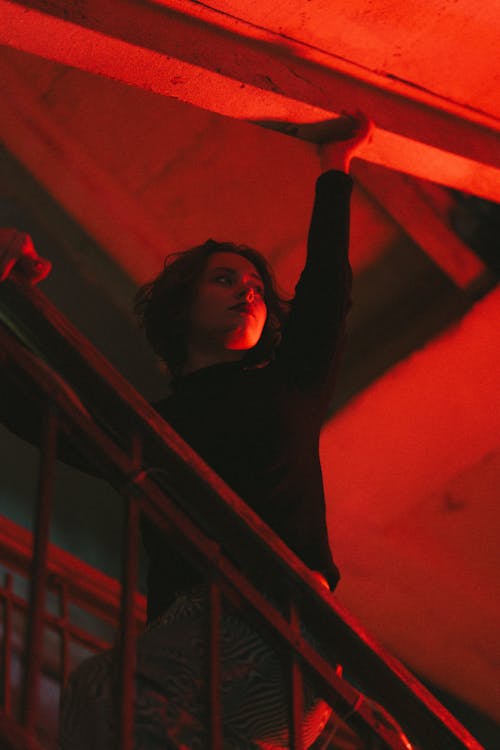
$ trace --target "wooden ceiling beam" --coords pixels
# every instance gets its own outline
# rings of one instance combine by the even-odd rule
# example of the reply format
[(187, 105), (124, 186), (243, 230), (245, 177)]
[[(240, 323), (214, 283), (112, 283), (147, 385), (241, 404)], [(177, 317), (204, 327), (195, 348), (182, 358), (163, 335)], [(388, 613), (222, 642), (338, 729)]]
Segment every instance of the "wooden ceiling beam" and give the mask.
[(0, 139), (6, 147), (33, 175), (65, 209), (111, 256), (120, 267), (136, 282), (144, 282), (161, 264), (163, 257), (164, 231), (116, 179), (100, 166), (64, 128), (54, 120), (39, 101), (36, 94), (13, 67), (0, 56), (0, 98), (2, 102), (2, 115), (0, 119)]
[[(476, 289), (487, 275), (487, 269), (482, 261), (456, 234), (436, 206), (434, 200), (434, 193), (426, 191), (416, 180), (406, 175), (386, 169), (377, 168), (358, 160), (353, 167), (353, 175), (362, 188), (366, 190), (399, 225), (402, 229), (453, 281), (461, 289)], [(441, 189), (436, 186), (435, 190)]]
[(198, 3), (163, 0), (159, 2), (132, 0), (81, 0), (77, 4), (59, 0), (0, 0), (0, 43), (8, 46), (190, 103), (220, 114), (279, 128), (281, 123), (319, 121), (345, 110), (363, 109), (378, 123), (372, 144), (363, 151), (363, 158), (371, 162), (500, 202), (500, 150), (498, 146), (498, 121), (401, 82), (361, 68), (327, 53), (204, 7)]

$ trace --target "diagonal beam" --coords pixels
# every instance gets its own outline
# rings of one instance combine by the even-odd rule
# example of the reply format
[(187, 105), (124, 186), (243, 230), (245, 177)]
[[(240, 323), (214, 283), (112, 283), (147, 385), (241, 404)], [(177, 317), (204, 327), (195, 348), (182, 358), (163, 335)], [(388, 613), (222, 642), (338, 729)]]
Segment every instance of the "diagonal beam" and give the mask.
[(123, 188), (118, 181), (97, 164), (73, 138), (56, 122), (38, 101), (35, 94), (13, 67), (0, 56), (0, 99), (2, 103), (2, 114), (0, 118), (0, 140), (69, 213), (77, 220), (134, 280), (142, 282), (157, 269), (163, 259), (164, 231), (141, 207), (140, 203)]
[(301, 122), (325, 119), (342, 110), (361, 108), (372, 115), (378, 126), (373, 143), (364, 150), (364, 159), (500, 202), (500, 150), (498, 146), (498, 121), (398, 81), (359, 68), (322, 51), (213, 11), (198, 3), (174, 0), (144, 2), (140, 0), (81, 0), (77, 4), (59, 0), (0, 0), (0, 43), (181, 100), (228, 116), (260, 122), (290, 121)]
[(455, 233), (436, 209), (428, 193), (411, 177), (385, 169), (375, 168), (368, 164), (357, 161), (352, 174), (359, 183), (392, 217), (400, 226), (407, 235), (411, 237), (454, 282), (457, 286), (464, 289), (475, 287), (486, 272), (486, 267), (480, 259)]

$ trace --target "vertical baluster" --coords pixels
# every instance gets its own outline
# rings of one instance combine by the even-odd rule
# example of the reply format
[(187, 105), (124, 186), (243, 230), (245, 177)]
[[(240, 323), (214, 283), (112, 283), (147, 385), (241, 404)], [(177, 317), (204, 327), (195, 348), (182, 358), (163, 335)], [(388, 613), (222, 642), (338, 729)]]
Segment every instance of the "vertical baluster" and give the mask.
[(134, 724), (134, 706), (135, 692), (134, 681), (136, 662), (136, 639), (135, 596), (137, 588), (139, 544), (139, 500), (132, 496), (126, 500), (126, 515), (124, 525), (124, 540), (121, 609), (120, 672), (121, 693), (120, 698), (120, 725), (117, 740), (117, 750), (132, 750), (133, 746)]
[[(119, 730), (117, 734), (117, 750), (132, 750), (134, 742), (136, 647), (137, 635), (137, 626), (135, 612), (135, 599), (138, 579), (140, 502), (133, 490), (128, 494), (123, 494), (125, 512), (122, 550), (122, 565), (121, 626), (119, 649), (120, 659), (120, 681)], [(140, 435), (134, 432), (130, 436), (130, 448), (135, 470), (135, 475), (131, 485), (142, 475), (141, 466), (143, 447)]]
[(3, 688), (3, 709), (6, 716), (10, 716), (12, 709), (11, 687), (12, 685), (11, 679), (12, 669), (12, 615), (13, 605), (12, 601), (13, 585), (12, 573), (7, 573), (5, 581), (6, 595), (4, 600), (3, 635), (3, 672), (2, 676)]
[(69, 620), (67, 586), (62, 582), (59, 587), (60, 597), (60, 606), (61, 624), (60, 628), (61, 644), (61, 652), (60, 656), (61, 664), (60, 676), (61, 684), (61, 691), (66, 685), (69, 673), (69, 637), (68, 630)]
[(42, 662), (44, 619), (46, 601), (47, 560), (53, 488), (54, 466), (57, 454), (58, 416), (56, 409), (52, 404), (47, 404), (40, 453), (40, 464), (37, 493), (37, 504), (33, 543), (33, 554), (30, 581), (30, 597), (28, 613), (28, 631), (26, 653), (26, 674), (23, 705), (23, 724), (28, 728), (34, 728), (37, 719), (38, 699), (38, 691)]
[(211, 750), (222, 750), (222, 721), (221, 698), (221, 668), (220, 637), (222, 608), (221, 603), (221, 591), (219, 582), (212, 576), (210, 581), (209, 594), (209, 631), (208, 635), (209, 649), (208, 667), (209, 701), (210, 746)]
[[(303, 750), (303, 735), (302, 731), (304, 706), (303, 705), (303, 678), (302, 669), (299, 660), (293, 651), (291, 651), (291, 664), (290, 675), (291, 679), (290, 702), (291, 721), (289, 722), (290, 728), (290, 746), (291, 750)], [(299, 611), (292, 592), (290, 599), (290, 624), (297, 638), (301, 635)]]

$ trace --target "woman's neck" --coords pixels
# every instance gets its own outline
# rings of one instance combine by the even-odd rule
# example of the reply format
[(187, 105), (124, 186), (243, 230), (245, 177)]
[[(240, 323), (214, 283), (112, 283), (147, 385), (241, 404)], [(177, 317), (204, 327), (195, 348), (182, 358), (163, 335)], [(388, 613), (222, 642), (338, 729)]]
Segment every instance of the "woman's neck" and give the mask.
[(225, 350), (217, 352), (201, 351), (193, 351), (189, 352), (184, 366), (182, 369), (182, 375), (186, 375), (195, 371), (214, 365), (238, 361), (242, 359), (245, 352), (240, 350)]

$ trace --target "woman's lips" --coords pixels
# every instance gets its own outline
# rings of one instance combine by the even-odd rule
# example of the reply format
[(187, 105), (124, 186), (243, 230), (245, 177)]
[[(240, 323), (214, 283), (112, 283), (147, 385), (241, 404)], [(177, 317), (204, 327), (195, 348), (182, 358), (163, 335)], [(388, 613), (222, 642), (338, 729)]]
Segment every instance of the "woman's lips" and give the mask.
[(252, 315), (254, 314), (252, 305), (251, 305), (247, 303), (241, 303), (228, 308), (231, 310), (236, 312), (240, 314), (248, 315)]

